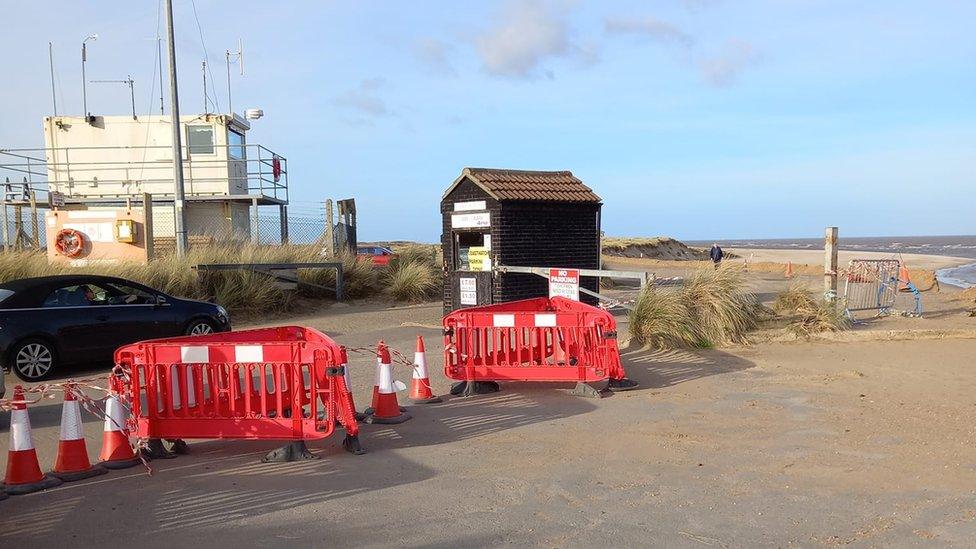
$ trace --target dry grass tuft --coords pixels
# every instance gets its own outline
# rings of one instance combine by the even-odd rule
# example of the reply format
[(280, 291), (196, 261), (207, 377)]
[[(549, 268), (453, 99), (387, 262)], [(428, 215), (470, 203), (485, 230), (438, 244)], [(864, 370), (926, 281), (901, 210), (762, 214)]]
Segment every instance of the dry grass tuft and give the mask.
[(406, 262), (401, 260), (390, 266), (383, 274), (381, 279), (385, 287), (385, 291), (389, 296), (398, 301), (417, 302), (423, 301), (431, 297), (438, 290), (439, 273), (433, 270), (427, 262), (423, 261)]
[(808, 302), (800, 305), (787, 325), (786, 329), (799, 337), (808, 337), (817, 333), (841, 331), (850, 328), (851, 324), (849, 319), (843, 314), (843, 309), (840, 305), (821, 300), (815, 300), (811, 298)]
[(791, 284), (787, 289), (777, 295), (774, 301), (772, 308), (776, 313), (783, 315), (788, 315), (795, 314), (799, 308), (805, 306), (813, 300), (811, 292), (802, 285), (796, 284)]
[(816, 333), (840, 331), (850, 328), (850, 321), (843, 313), (843, 309), (840, 305), (821, 300), (815, 299), (811, 292), (800, 286), (794, 285), (777, 295), (773, 307), (776, 312), (788, 318), (786, 330), (799, 337), (808, 337)]
[[(316, 246), (293, 245), (283, 246), (263, 246), (243, 243), (236, 245), (216, 245), (191, 248), (183, 260), (170, 255), (156, 259), (145, 265), (130, 263), (95, 263), (81, 267), (72, 267), (61, 263), (49, 264), (45, 254), (30, 252), (15, 252), (0, 254), (0, 283), (16, 279), (58, 274), (77, 273), (116, 276), (137, 281), (175, 296), (204, 300), (212, 299), (237, 314), (276, 313), (286, 311), (292, 306), (294, 293), (281, 290), (270, 277), (249, 271), (227, 271), (209, 272), (202, 276), (192, 267), (199, 264), (232, 263), (274, 263), (327, 261)], [(433, 260), (432, 247), (417, 246), (417, 252), (410, 252), (389, 268), (380, 268), (349, 253), (340, 256), (344, 266), (344, 279), (346, 295), (351, 298), (362, 298), (384, 293), (396, 299), (415, 301), (432, 296), (440, 285), (440, 272)], [(335, 273), (329, 269), (303, 269), (298, 272), (301, 280), (321, 286), (334, 286)], [(323, 291), (302, 285), (298, 294), (324, 298)]]
[(683, 347), (704, 347), (744, 341), (746, 333), (757, 326), (762, 310), (755, 296), (744, 289), (744, 278), (741, 270), (733, 267), (723, 267), (718, 269), (706, 268), (694, 271), (677, 289), (666, 289), (649, 286), (642, 291), (630, 317), (631, 330), (634, 337), (646, 345), (660, 348)]

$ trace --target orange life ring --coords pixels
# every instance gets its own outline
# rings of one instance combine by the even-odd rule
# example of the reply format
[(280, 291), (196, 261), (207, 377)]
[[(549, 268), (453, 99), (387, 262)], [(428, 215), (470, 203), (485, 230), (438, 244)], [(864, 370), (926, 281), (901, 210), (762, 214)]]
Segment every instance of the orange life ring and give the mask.
[(81, 254), (85, 243), (84, 235), (78, 231), (73, 229), (63, 229), (57, 233), (55, 240), (55, 247), (58, 252), (67, 257), (76, 257)]

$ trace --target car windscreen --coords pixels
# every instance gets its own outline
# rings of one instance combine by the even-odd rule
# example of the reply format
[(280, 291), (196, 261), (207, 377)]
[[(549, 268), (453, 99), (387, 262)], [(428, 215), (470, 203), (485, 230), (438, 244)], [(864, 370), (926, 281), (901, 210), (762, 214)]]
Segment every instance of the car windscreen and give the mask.
[(0, 304), (4, 304), (2, 303), (7, 300), (10, 296), (14, 295), (15, 292), (12, 290), (0, 288)]

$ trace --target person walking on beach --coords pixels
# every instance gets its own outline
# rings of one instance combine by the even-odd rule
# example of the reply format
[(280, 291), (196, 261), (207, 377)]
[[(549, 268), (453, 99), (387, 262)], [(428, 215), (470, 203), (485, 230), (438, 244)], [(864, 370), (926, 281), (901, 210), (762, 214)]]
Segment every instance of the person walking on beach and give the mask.
[(714, 267), (716, 270), (719, 266), (724, 256), (724, 253), (720, 246), (716, 243), (714, 243), (709, 253), (709, 256), (714, 263)]

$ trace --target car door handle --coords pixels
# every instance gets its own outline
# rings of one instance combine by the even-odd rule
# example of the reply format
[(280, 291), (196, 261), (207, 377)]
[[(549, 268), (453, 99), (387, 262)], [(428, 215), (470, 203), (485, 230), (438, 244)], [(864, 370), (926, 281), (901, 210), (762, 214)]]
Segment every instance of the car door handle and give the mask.
[(109, 319), (110, 318), (106, 315), (101, 315), (103, 316), (95, 316), (96, 320), (101, 321), (108, 321)]

